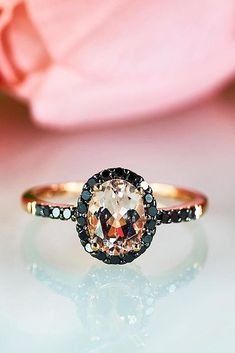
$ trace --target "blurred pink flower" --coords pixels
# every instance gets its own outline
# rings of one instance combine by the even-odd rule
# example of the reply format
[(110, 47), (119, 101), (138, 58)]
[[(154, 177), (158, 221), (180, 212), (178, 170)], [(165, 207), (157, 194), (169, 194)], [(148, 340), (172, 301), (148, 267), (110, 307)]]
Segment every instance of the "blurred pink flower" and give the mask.
[(182, 0), (169, 1), (117, 0), (47, 0), (0, 0), (0, 85), (28, 102), (35, 120), (43, 125), (59, 127), (87, 124), (138, 117), (148, 114), (162, 113), (212, 93), (235, 73), (235, 23), (234, 19), (235, 7), (235, 0), (200, 0), (196, 1)]

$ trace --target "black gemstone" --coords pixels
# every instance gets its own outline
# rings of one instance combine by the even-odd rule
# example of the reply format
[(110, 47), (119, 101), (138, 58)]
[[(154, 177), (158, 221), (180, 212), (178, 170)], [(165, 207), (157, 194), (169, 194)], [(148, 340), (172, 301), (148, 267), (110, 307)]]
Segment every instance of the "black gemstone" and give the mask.
[(83, 190), (82, 194), (81, 195), (82, 199), (86, 201), (87, 201), (91, 198), (91, 194), (90, 191), (87, 190)]
[(143, 237), (143, 240), (145, 244), (150, 244), (152, 240), (152, 236), (151, 235), (147, 235)]
[(92, 255), (96, 257), (96, 258), (100, 260), (104, 260), (106, 258), (106, 254), (104, 252), (100, 251), (97, 252), (92, 253)]
[(109, 264), (111, 263), (110, 258), (108, 258), (106, 257), (103, 261), (104, 263)]
[(186, 220), (189, 214), (189, 210), (187, 209), (181, 209), (180, 214), (180, 216), (182, 220)]
[(77, 217), (77, 207), (76, 209), (75, 207), (71, 209), (71, 217)]
[(128, 177), (128, 181), (132, 183), (134, 183), (137, 179), (138, 178), (137, 174), (131, 171), (130, 170)]
[(125, 173), (123, 168), (116, 168), (115, 171), (115, 175), (120, 178), (124, 176), (124, 172)]
[(147, 211), (149, 215), (153, 217), (156, 216), (157, 212), (157, 211), (156, 207), (152, 206), (147, 210), (149, 211)]
[(177, 223), (179, 220), (179, 216), (178, 211), (174, 210), (171, 212), (171, 218), (172, 222)]
[(162, 223), (169, 223), (170, 221), (170, 215), (167, 213), (163, 213), (162, 216)]
[(87, 208), (86, 204), (85, 204), (81, 202), (79, 202), (78, 205), (78, 212), (84, 214), (82, 213), (86, 213), (87, 209)]
[(160, 223), (162, 222), (162, 217), (163, 213), (159, 211), (157, 213), (157, 218), (156, 216), (158, 223)]
[(84, 217), (78, 217), (77, 220), (78, 225), (82, 226), (83, 227), (86, 223), (86, 221)]
[(147, 222), (147, 228), (151, 230), (154, 230), (156, 226), (156, 221), (152, 220), (151, 220)]
[(101, 173), (101, 175), (104, 179), (108, 179), (110, 176), (110, 172), (107, 168), (105, 171), (104, 169)]
[(132, 262), (135, 258), (135, 257), (133, 253), (129, 253), (124, 256), (124, 261), (127, 262)]
[(84, 241), (86, 241), (88, 238), (88, 236), (85, 230), (82, 230), (81, 232), (80, 230), (78, 234), (80, 239)]
[(41, 211), (42, 211), (41, 205), (36, 205), (35, 209), (35, 213), (38, 217), (39, 216), (41, 215)]
[(118, 256), (111, 256), (110, 259), (110, 263), (113, 264), (119, 264), (120, 262), (120, 257)]
[(87, 182), (87, 184), (90, 186), (88, 187), (93, 187), (96, 183), (96, 179), (92, 177), (93, 178), (90, 178)]
[(128, 220), (130, 220), (130, 221), (132, 224), (136, 222), (137, 222), (137, 221), (140, 217), (137, 211), (133, 210), (135, 209), (131, 209), (127, 211), (126, 215)]
[(193, 220), (194, 219), (196, 218), (195, 211), (195, 207), (192, 207), (189, 212), (189, 218)]
[(49, 217), (50, 215), (50, 210), (49, 206), (45, 206), (43, 209), (43, 214), (45, 217)]

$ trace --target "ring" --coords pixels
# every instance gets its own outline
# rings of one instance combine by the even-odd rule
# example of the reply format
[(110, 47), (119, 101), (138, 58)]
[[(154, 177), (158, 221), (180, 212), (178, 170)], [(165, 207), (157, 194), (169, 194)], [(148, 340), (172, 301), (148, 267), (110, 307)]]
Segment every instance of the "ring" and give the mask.
[[(52, 184), (47, 186), (30, 188), (22, 196), (22, 204), (26, 211), (34, 215), (55, 219), (76, 221), (76, 227), (81, 243), (86, 251), (96, 258), (107, 264), (125, 264), (131, 262), (145, 252), (150, 245), (156, 232), (156, 227), (162, 224), (177, 223), (199, 219), (207, 209), (207, 199), (203, 194), (171, 185), (154, 183), (149, 185), (142, 177), (127, 169), (118, 167), (103, 170), (89, 178), (85, 184), (81, 182), (71, 182)], [(60, 196), (75, 196), (79, 198), (77, 204), (51, 202), (49, 199)], [(178, 199), (177, 205), (164, 207), (157, 204), (156, 199)]]

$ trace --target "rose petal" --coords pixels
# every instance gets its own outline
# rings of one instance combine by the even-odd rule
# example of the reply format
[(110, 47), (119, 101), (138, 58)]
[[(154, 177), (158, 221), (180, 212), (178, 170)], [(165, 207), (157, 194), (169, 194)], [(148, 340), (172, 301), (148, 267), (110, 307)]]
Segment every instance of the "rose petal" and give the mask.
[(2, 58), (2, 73), (8, 85), (13, 84), (13, 85), (24, 79), (25, 76), (38, 70), (41, 70), (49, 64), (49, 56), (28, 14), (24, 3), (20, 3), (4, 9), (8, 14), (8, 22), (6, 20), (1, 32), (0, 43), (0, 58)]
[[(142, 119), (146, 116), (146, 112), (150, 114), (160, 114), (174, 108), (178, 108), (188, 100), (187, 88), (185, 85), (184, 94), (181, 90), (177, 95), (177, 90), (175, 86), (171, 87), (175, 94), (167, 95), (166, 92), (167, 87), (160, 87), (154, 91), (152, 89), (153, 85), (149, 85), (148, 89), (143, 92), (141, 85), (136, 85), (134, 81), (131, 86), (129, 82), (128, 87), (123, 87), (122, 83), (117, 83), (112, 85), (97, 83), (91, 81), (85, 80), (77, 75), (75, 71), (58, 65), (54, 65), (45, 72), (43, 76), (38, 74), (32, 77), (21, 86), (21, 95), (27, 97), (28, 92), (31, 92), (31, 97), (32, 112), (34, 117), (39, 124), (59, 128), (72, 127), (75, 125), (85, 126), (95, 124), (109, 123), (113, 120), (124, 121), (128, 119)], [(196, 84), (194, 87), (194, 96), (197, 97), (202, 93)], [(207, 90), (212, 89), (208, 85)], [(158, 101), (156, 105), (156, 97), (158, 97)]]
[(52, 59), (52, 66), (43, 70), (40, 77), (32, 71), (18, 87), (18, 93), (32, 101), (32, 110), (37, 120), (44, 124), (59, 126), (78, 124), (85, 124), (94, 120), (101, 121), (131, 117), (137, 114), (157, 113), (168, 110), (214, 91), (219, 85), (232, 76), (235, 70), (234, 21), (235, 0), (200, 0), (193, 2), (185, 0), (167, 1), (113, 1), (78, 1), (52, 0), (46, 4), (41, 0), (27, 1), (27, 10), (31, 20)]

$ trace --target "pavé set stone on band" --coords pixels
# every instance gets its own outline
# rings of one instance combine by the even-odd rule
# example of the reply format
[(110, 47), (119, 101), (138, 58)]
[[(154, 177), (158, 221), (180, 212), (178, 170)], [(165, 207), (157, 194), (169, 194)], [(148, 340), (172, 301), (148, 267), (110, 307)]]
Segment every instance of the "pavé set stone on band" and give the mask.
[[(178, 223), (184, 221), (196, 220), (205, 212), (207, 205), (207, 199), (203, 194), (171, 185), (154, 183), (150, 185), (140, 176), (128, 169), (119, 167), (106, 169), (94, 175), (84, 184), (80, 182), (71, 182), (31, 188), (22, 195), (22, 203), (27, 212), (39, 216), (55, 219), (77, 221), (76, 227), (81, 243), (86, 251), (96, 258), (108, 264), (125, 264), (131, 262), (145, 252), (150, 245), (155, 234), (157, 226), (161, 224)], [(58, 195), (76, 195), (78, 199), (77, 206), (70, 204), (54, 203), (47, 199), (60, 196)], [(156, 197), (164, 198), (177, 199), (181, 201), (177, 206), (157, 207)]]

